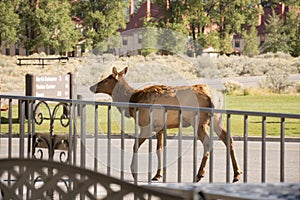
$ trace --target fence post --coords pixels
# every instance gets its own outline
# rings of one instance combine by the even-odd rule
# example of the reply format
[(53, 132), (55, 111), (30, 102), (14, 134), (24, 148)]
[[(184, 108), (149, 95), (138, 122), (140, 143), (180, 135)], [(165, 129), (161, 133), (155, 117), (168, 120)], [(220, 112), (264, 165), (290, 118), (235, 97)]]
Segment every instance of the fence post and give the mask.
[(266, 116), (263, 116), (262, 119), (262, 162), (261, 177), (262, 175), (261, 179), (262, 184), (263, 183), (265, 182), (266, 168)]
[(248, 167), (248, 116), (246, 115), (244, 115), (244, 173), (243, 171), (244, 175), (244, 182), (247, 183), (247, 179)]
[(280, 140), (280, 182), (284, 182), (284, 170), (285, 164), (284, 166), (285, 156), (285, 118), (281, 118), (281, 123)]
[[(25, 96), (35, 96), (36, 94), (36, 80), (35, 75), (31, 74), (26, 74), (25, 77)], [(28, 111), (29, 113), (28, 106), (28, 101), (26, 101), (25, 112), (25, 119), (29, 119), (29, 116)], [(19, 115), (19, 120), (20, 118), (20, 113), (18, 113)], [(20, 108), (19, 109), (20, 111)]]

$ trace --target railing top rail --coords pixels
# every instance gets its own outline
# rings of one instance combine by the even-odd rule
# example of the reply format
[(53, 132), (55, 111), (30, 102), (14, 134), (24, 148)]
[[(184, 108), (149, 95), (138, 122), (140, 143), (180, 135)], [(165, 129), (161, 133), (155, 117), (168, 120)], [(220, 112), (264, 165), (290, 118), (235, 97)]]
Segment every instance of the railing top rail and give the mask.
[(160, 109), (189, 111), (213, 113), (228, 114), (236, 115), (251, 116), (275, 117), (278, 118), (287, 118), (300, 119), (300, 114), (279, 113), (269, 112), (248, 111), (238, 110), (231, 110), (197, 107), (184, 106), (168, 105), (152, 104), (136, 103), (114, 102), (107, 102), (95, 101), (81, 100), (69, 99), (51, 98), (37, 97), (27, 96), (5, 95), (0, 95), (0, 98), (9, 99), (23, 100), (32, 101), (42, 101), (68, 103), (83, 105), (83, 104), (88, 105), (111, 106), (121, 107), (126, 108), (130, 107), (133, 108), (141, 108)]

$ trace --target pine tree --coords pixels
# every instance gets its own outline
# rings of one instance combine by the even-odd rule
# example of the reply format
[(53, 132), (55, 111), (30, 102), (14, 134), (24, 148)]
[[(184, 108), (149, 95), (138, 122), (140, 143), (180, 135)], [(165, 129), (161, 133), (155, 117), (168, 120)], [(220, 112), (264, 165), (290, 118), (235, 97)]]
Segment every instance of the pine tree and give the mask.
[(29, 51), (37, 49), (40, 47), (45, 47), (47, 52), (45, 53), (50, 53), (50, 49), (54, 50), (57, 54), (61, 53), (65, 53), (72, 50), (73, 47), (77, 44), (79, 37), (79, 32), (75, 29), (75, 25), (72, 21), (71, 14), (71, 6), (69, 0), (57, 0), (35, 1), (31, 1), (21, 0), (19, 5), (20, 9), (19, 14), (22, 22), (21, 24), (22, 32), (24, 33), (21, 40), (24, 44), (25, 48)]
[(299, 5), (293, 4), (290, 5), (292, 6), (287, 14), (287, 18), (285, 28), (285, 32), (289, 39), (288, 42), (288, 44), (290, 48), (290, 54), (293, 56), (300, 56), (300, 12), (295, 8), (299, 8)]
[(266, 40), (262, 47), (263, 52), (274, 52), (272, 53), (281, 52), (288, 53), (290, 48), (289, 49), (288, 42), (288, 37), (285, 32), (284, 25), (284, 21), (273, 11), (269, 18), (266, 22)]
[(259, 46), (257, 38), (257, 30), (255, 26), (251, 26), (248, 32), (247, 30), (243, 35), (243, 38), (245, 42), (245, 46), (243, 50), (243, 54), (249, 56), (253, 56), (259, 54), (259, 50), (258, 48)]
[(72, 11), (74, 16), (80, 16), (84, 18), (83, 25), (83, 36), (86, 42), (86, 47), (95, 48), (99, 44), (110, 37), (117, 33), (119, 29), (125, 28), (126, 22), (126, 15), (127, 1), (121, 0), (96, 0), (88, 1), (84, 0), (80, 0), (73, 3)]
[(6, 45), (9, 45), (13, 43), (17, 42), (18, 38), (18, 29), (20, 21), (18, 16), (16, 12), (15, 11), (14, 1), (12, 0), (8, 0), (10, 1), (0, 1), (0, 11), (1, 15), (0, 20), (0, 47), (2, 43), (2, 42), (6, 41)]
[(62, 0), (50, 0), (46, 1), (41, 1), (38, 6), (35, 12), (35, 20), (37, 21), (36, 32), (36, 40), (38, 41), (38, 45), (41, 46), (48, 47), (48, 53), (50, 48), (54, 49), (56, 53), (67, 52), (71, 50), (73, 46), (75, 46), (79, 39), (78, 35), (78, 31), (75, 29), (75, 25), (72, 21), (70, 10), (70, 5), (69, 1), (65, 0), (61, 1)]

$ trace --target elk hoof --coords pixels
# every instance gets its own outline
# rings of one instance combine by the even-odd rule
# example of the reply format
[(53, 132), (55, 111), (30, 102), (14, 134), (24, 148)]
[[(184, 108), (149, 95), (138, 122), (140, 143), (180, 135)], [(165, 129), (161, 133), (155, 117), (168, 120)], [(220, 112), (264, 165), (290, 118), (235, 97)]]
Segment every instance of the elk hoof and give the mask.
[(162, 176), (160, 175), (155, 175), (152, 179), (152, 181), (159, 181), (160, 180)]
[(136, 179), (137, 175), (137, 174), (132, 172), (132, 176), (134, 180)]
[(205, 176), (201, 175), (200, 176), (198, 175), (197, 175), (197, 179), (196, 182), (198, 182)]
[(233, 183), (239, 181), (240, 179), (240, 177), (242, 173), (242, 171), (238, 171), (238, 172), (234, 174)]

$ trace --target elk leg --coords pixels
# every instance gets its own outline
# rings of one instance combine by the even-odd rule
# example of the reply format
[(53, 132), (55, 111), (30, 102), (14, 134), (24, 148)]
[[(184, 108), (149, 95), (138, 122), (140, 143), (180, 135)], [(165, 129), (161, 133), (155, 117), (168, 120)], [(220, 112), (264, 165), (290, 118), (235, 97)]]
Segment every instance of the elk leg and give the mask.
[(198, 182), (204, 177), (206, 164), (210, 154), (210, 138), (207, 133), (206, 128), (205, 126), (200, 126), (198, 132), (198, 136), (203, 145), (204, 150), (203, 155), (203, 156), (199, 169), (197, 176), (197, 180), (196, 181)]
[(136, 164), (137, 154), (139, 147), (143, 144), (146, 139), (147, 139), (148, 135), (147, 136), (144, 134), (148, 133), (143, 130), (145, 129), (141, 129), (141, 131), (140, 135), (138, 139), (138, 146), (136, 149), (136, 143), (134, 143), (133, 149), (133, 153), (131, 165), (130, 164), (131, 171), (133, 178), (135, 178), (137, 173)]
[(164, 134), (163, 130), (162, 130), (157, 133), (157, 150), (156, 152), (158, 160), (158, 167), (156, 175), (152, 178), (152, 181), (159, 181), (159, 180), (162, 176), (162, 153), (164, 142), (163, 134)]
[[(240, 175), (242, 174), (242, 170), (241, 170), (237, 161), (235, 152), (234, 147), (233, 140), (231, 136), (230, 139), (230, 153), (233, 167), (234, 173), (233, 183), (234, 182), (236, 182), (240, 180)], [(222, 128), (221, 133), (219, 136), (220, 139), (222, 140), (226, 147), (228, 147), (227, 141), (226, 137), (227, 139), (227, 132), (223, 129)]]

